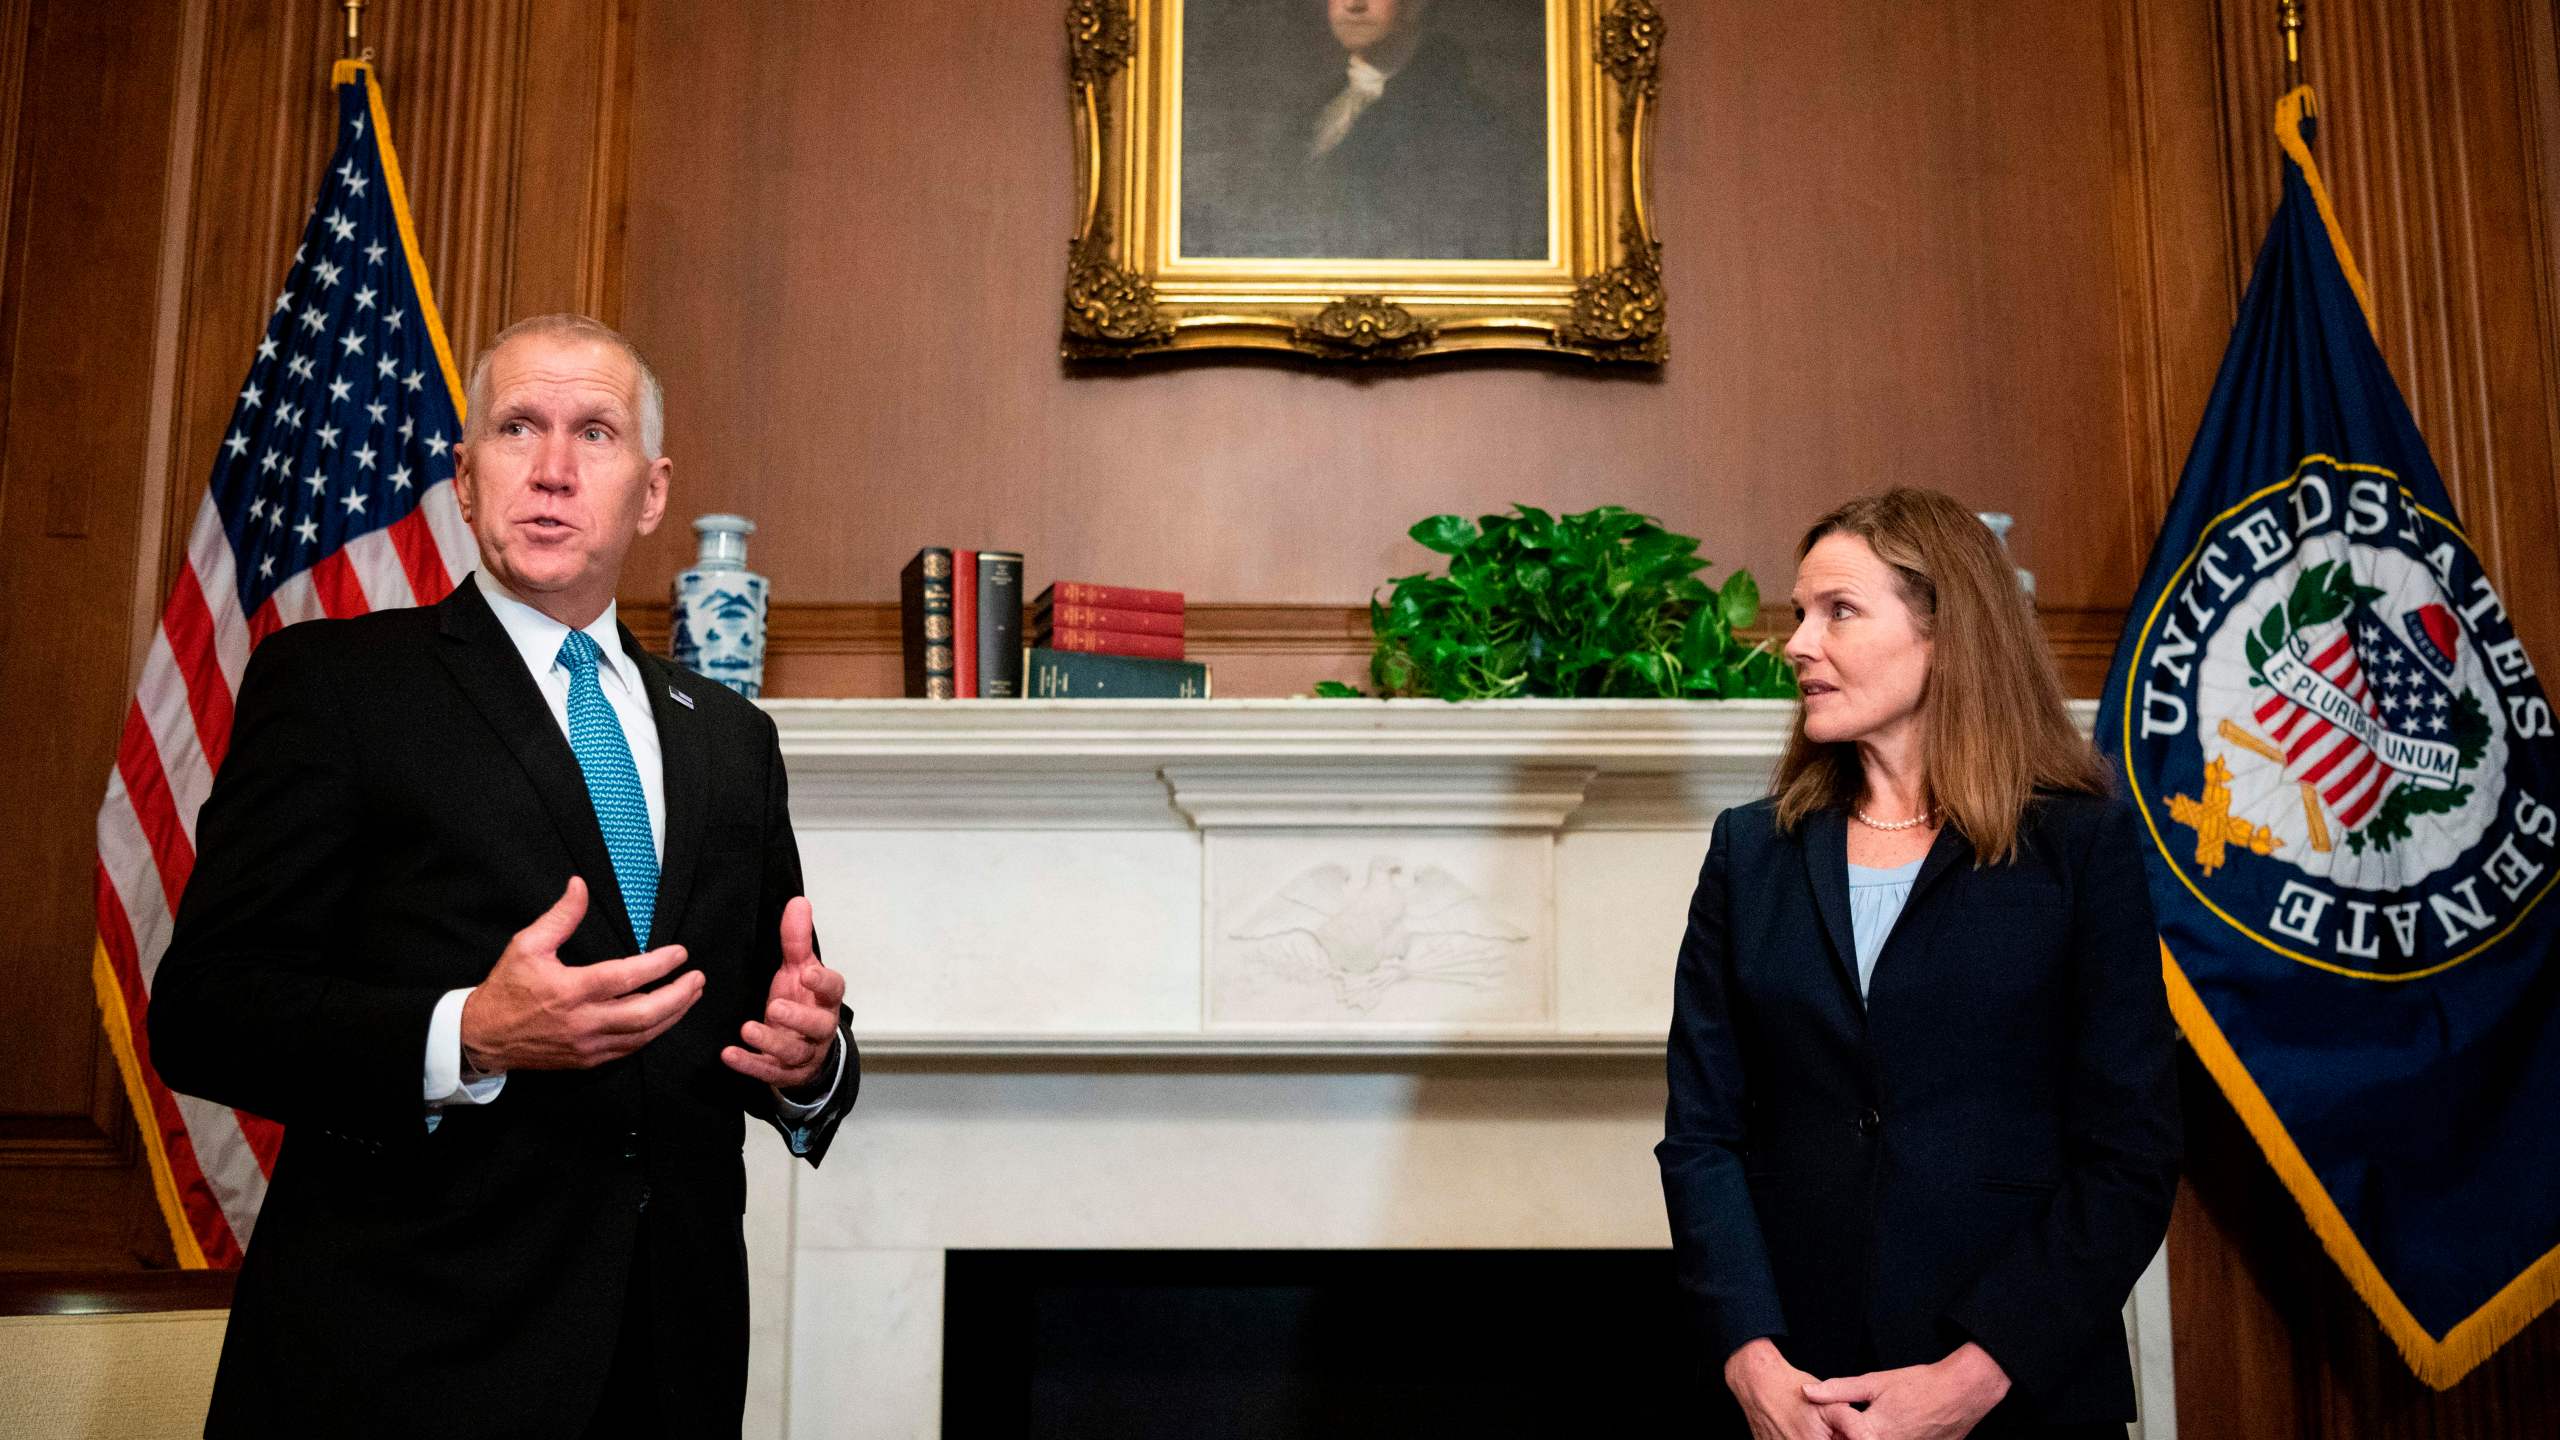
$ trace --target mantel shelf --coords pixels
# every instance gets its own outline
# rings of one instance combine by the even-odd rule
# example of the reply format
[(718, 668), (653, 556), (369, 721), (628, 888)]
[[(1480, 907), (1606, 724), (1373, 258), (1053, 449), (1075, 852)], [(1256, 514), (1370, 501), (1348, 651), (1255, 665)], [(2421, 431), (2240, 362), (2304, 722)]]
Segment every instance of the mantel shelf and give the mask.
[(1772, 756), (1783, 741), (1794, 705), (1785, 701), (1724, 702), (1525, 700), (1476, 702), (1256, 699), (1189, 701), (1031, 701), (779, 700), (764, 702), (780, 729), (786, 753), (815, 767), (943, 757), (1030, 762), (1107, 760), (1164, 762), (1188, 758), (1291, 757), (1336, 754), (1412, 758), (1535, 755), (1609, 761), (1675, 761), (1730, 755)]
[[(1165, 701), (959, 701), (798, 699), (762, 702), (780, 729), (786, 753), (816, 765), (907, 758), (1063, 759), (1282, 756), (1353, 753), (1419, 757), (1535, 754), (1610, 762), (1670, 761), (1728, 756), (1771, 757), (1782, 746), (1794, 708), (1792, 701), (1563, 700), (1535, 699), (1470, 702), (1284, 699)], [(2084, 731), (2094, 720), (2096, 701), (2070, 702)]]

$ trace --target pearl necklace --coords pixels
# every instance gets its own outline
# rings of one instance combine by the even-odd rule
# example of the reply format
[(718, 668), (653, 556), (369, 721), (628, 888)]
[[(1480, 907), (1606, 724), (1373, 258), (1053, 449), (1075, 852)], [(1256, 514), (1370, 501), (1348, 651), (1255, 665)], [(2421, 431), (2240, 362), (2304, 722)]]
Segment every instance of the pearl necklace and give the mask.
[(1932, 819), (1936, 812), (1934, 807), (1908, 818), (1894, 821), (1880, 821), (1870, 816), (1861, 808), (1853, 807), (1853, 813), (1858, 820), (1875, 830), (1890, 832), (1907, 830), (1922, 825)]

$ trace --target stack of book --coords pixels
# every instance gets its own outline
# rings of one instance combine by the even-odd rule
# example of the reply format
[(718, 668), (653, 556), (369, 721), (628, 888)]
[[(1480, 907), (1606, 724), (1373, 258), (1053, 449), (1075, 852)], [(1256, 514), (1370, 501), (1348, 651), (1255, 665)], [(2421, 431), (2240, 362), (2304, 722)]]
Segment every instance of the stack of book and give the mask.
[(1188, 699), (1210, 695), (1208, 667), (1184, 659), (1184, 598), (1175, 592), (1061, 582), (1041, 592), (1025, 624), (1021, 552), (928, 547), (918, 552), (901, 574), (902, 643), (907, 697), (928, 699), (1091, 698)]
[(911, 560), (901, 576), (905, 693), (911, 698), (1018, 698), (1024, 695), (1022, 633), (1023, 557), (1020, 552), (926, 547)]
[(1181, 661), (1185, 654), (1185, 600), (1181, 593), (1060, 581), (1043, 590), (1033, 603), (1033, 645), (1054, 650)]
[(1042, 591), (1033, 603), (1030, 623), (1034, 639), (1027, 659), (1028, 682), (1033, 698), (1207, 698), (1211, 687), (1207, 667), (1185, 660), (1185, 601), (1179, 592), (1059, 581)]

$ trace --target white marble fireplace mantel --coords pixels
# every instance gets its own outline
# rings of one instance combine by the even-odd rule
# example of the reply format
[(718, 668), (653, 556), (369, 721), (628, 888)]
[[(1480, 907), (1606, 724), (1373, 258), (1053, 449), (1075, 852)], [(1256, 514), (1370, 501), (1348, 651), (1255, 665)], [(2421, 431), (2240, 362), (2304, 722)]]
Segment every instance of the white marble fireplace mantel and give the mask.
[(822, 934), (858, 933), (850, 974), (866, 1047), (876, 1054), (1598, 1053), (1659, 1048), (1667, 1018), (1669, 958), (1713, 813), (1763, 792), (1790, 715), (1781, 702), (1274, 702), (774, 702)]
[[(1655, 1164), (1674, 953), (1716, 812), (1764, 793), (1791, 716), (1783, 702), (774, 702), (806, 876), (828, 960), (846, 973), (867, 1068), (863, 1093), (822, 1170), (805, 1171), (773, 1144), (749, 1144), (753, 1338), (748, 1434), (826, 1440), (939, 1434), (944, 1256), (952, 1250), (1659, 1248), (1669, 1244)], [(2168, 1412), (2166, 1290), (2157, 1263), (2129, 1310), (2153, 1440)]]

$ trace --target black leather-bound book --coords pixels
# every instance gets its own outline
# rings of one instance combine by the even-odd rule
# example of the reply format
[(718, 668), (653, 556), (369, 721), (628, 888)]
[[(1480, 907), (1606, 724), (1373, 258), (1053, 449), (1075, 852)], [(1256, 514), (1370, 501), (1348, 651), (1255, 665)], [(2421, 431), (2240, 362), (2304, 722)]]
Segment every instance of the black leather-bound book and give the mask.
[(927, 547), (918, 552), (901, 573), (902, 644), (905, 675), (905, 693), (908, 698), (951, 699), (955, 695), (952, 606), (952, 551), (946, 547)]
[(1020, 698), (1024, 695), (1022, 632), (1023, 606), (1023, 557), (1020, 552), (978, 551), (976, 611), (977, 637), (977, 694), (981, 699)]

